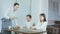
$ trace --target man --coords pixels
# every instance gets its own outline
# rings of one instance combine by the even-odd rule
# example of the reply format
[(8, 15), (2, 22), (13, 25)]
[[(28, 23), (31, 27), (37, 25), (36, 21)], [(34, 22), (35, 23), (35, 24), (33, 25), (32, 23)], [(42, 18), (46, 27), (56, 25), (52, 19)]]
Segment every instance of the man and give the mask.
[(26, 26), (29, 30), (32, 25), (33, 25), (32, 20), (32, 16), (31, 15), (27, 15), (26, 17), (25, 28)]
[[(18, 24), (17, 24), (17, 16), (16, 15), (17, 14), (17, 11), (19, 7), (19, 3), (14, 3), (14, 6), (13, 6), (14, 7), (9, 9), (4, 15), (4, 18), (7, 19), (7, 21), (10, 20), (11, 21), (10, 24), (7, 24), (7, 22), (5, 24), (7, 24), (6, 26), (4, 25), (6, 28), (9, 28), (9, 26), (11, 26), (15, 28), (16, 27), (17, 29), (19, 28)], [(6, 33), (6, 34), (11, 34), (5, 31), (5, 33), (2, 32), (2, 34), (5, 34)], [(4, 28), (3, 26), (2, 28)], [(8, 22), (9, 23), (9, 22)], [(12, 22), (12, 23), (11, 23)], [(3, 24), (2, 24), (3, 25)]]
[[(10, 10), (8, 10), (8, 12), (6, 13), (6, 15), (5, 15), (7, 19), (11, 20), (12, 21), (12, 25), (14, 25), (15, 26), (15, 24), (17, 25), (17, 16), (16, 15), (17, 14), (17, 11), (19, 7), (19, 4), (18, 3), (14, 3), (14, 5), (13, 8), (10, 8)], [(13, 23), (13, 22), (15, 22)], [(14, 23), (16, 23), (14, 24)]]

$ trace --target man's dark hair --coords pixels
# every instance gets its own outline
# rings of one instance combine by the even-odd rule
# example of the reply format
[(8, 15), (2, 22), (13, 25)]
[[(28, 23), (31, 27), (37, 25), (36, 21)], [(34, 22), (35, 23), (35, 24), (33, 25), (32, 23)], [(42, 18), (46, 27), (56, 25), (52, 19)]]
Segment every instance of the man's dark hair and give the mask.
[(33, 17), (29, 14), (25, 17), (29, 16), (31, 18)]
[(39, 15), (44, 17), (44, 21), (43, 19), (44, 23), (46, 20), (45, 14), (43, 13)]
[(19, 3), (14, 3), (14, 6), (19, 5)]

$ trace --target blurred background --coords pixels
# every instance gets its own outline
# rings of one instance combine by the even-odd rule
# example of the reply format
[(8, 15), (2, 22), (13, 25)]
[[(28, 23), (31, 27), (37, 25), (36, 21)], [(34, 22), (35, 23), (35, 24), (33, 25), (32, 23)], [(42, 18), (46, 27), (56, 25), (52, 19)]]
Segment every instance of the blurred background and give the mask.
[[(55, 30), (59, 31), (56, 34), (58, 34), (60, 32), (60, 0), (0, 0), (0, 19), (4, 16), (4, 14), (8, 8), (9, 9), (10, 7), (13, 7), (13, 5), (15, 2), (18, 2), (20, 4), (19, 9), (17, 15), (18, 16), (18, 22), (17, 22), (20, 26), (23, 26), (24, 22), (25, 21), (26, 17), (27, 14), (31, 14), (32, 15), (32, 19), (34, 23), (37, 23), (39, 21), (39, 15), (40, 13), (45, 13), (46, 14), (46, 18), (48, 22), (48, 28), (47, 28), (49, 32), (48, 33), (52, 34), (52, 33), (54, 34), (53, 32), (56, 32)], [(2, 23), (1, 20), (0, 20), (0, 32), (1, 32), (1, 27), (2, 25), (1, 25)], [(53, 30), (54, 28), (57, 28), (57, 29)], [(54, 28), (51, 27), (54, 27)], [(51, 30), (51, 29), (53, 29)], [(52, 32), (52, 31), (54, 31)], [(59, 30), (58, 29), (59, 29)]]

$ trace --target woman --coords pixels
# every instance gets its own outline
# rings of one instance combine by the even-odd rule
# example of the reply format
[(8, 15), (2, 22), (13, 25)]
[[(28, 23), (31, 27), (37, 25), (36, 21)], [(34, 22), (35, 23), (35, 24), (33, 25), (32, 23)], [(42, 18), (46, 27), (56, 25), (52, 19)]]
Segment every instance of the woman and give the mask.
[[(40, 29), (42, 31), (46, 31), (47, 25), (47, 23), (46, 18), (44, 13), (40, 14), (40, 22), (36, 25), (36, 29)], [(47, 34), (47, 32), (46, 32), (42, 34)]]
[[(40, 17), (40, 22), (38, 22), (34, 28), (32, 26), (31, 29), (33, 32), (33, 29), (39, 29), (41, 31), (46, 31), (47, 25), (46, 18), (44, 13), (42, 13), (41, 15), (40, 13), (39, 19)], [(43, 34), (47, 34), (47, 32), (43, 32), (45, 33), (41, 33)]]

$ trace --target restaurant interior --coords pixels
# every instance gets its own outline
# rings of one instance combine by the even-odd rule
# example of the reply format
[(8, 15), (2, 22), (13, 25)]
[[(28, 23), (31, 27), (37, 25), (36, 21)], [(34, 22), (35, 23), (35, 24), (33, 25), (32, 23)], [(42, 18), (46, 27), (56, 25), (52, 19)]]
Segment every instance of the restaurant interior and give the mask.
[(60, 34), (60, 0), (0, 0), (0, 34), (2, 34), (1, 30), (2, 28), (2, 23), (1, 18), (3, 18), (5, 11), (11, 7), (13, 7), (13, 4), (16, 2), (20, 3), (19, 4), (19, 9), (17, 15), (18, 19), (19, 17), (17, 24), (18, 22), (19, 26), (23, 26), (25, 23), (24, 24), (26, 17), (24, 17), (28, 14), (31, 14), (32, 16), (32, 21), (37, 24), (37, 23), (39, 20), (39, 14), (44, 13), (45, 13), (46, 17), (48, 23), (46, 31), (47, 31), (47, 34)]

